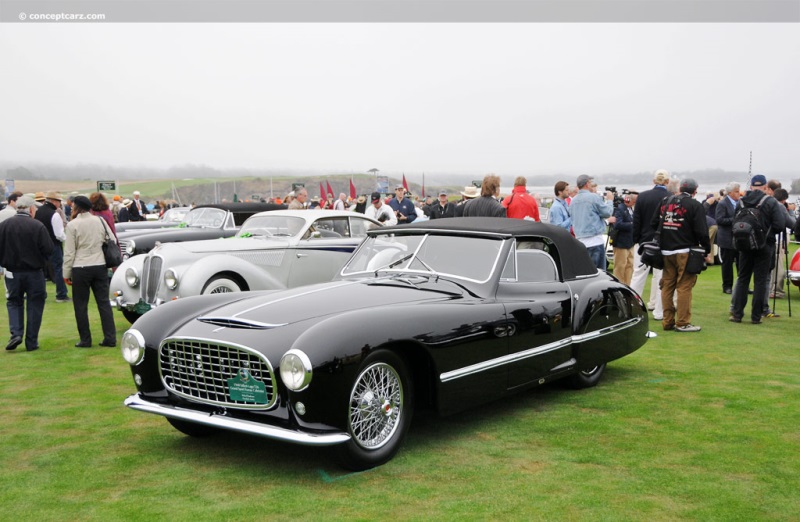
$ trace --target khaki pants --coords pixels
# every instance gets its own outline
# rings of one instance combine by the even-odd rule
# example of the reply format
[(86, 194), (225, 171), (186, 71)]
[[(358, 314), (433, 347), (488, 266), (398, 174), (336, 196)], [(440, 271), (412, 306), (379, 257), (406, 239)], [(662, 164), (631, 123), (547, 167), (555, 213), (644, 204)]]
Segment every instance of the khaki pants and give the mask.
[[(673, 326), (685, 326), (691, 323), (691, 312), (692, 290), (697, 280), (697, 275), (685, 273), (685, 269), (688, 259), (689, 253), (680, 253), (664, 257), (664, 266), (660, 284), (663, 313), (662, 327), (669, 330)], [(673, 302), (673, 295), (677, 291), (677, 308)]]
[(627, 249), (614, 247), (614, 268), (613, 272), (615, 277), (625, 284), (630, 285), (632, 280), (634, 265), (634, 253), (633, 248)]

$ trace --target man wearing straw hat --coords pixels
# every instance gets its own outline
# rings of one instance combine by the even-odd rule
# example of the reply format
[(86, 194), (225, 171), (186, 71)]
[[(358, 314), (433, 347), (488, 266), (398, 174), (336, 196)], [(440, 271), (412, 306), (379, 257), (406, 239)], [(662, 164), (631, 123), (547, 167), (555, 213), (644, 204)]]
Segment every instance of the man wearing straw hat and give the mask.
[(35, 219), (41, 222), (46, 228), (54, 247), (50, 260), (53, 271), (54, 282), (56, 286), (56, 303), (62, 303), (70, 302), (67, 287), (63, 279), (63, 259), (62, 242), (66, 239), (65, 228), (64, 230), (65, 223), (58, 211), (60, 209), (63, 199), (60, 193), (52, 191), (47, 193), (44, 204), (36, 211)]

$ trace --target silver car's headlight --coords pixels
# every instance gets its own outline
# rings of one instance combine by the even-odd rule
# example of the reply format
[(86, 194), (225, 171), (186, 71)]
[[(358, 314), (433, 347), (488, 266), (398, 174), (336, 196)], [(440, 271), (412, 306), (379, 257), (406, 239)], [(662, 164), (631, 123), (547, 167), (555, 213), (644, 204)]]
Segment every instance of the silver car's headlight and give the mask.
[(291, 349), (284, 354), (280, 362), (280, 375), (283, 382), (288, 389), (292, 391), (301, 391), (306, 388), (310, 384), (312, 377), (312, 369), (310, 360), (304, 352), (295, 349)]
[(164, 274), (164, 281), (166, 285), (170, 290), (174, 290), (178, 287), (179, 281), (178, 277), (176, 273), (173, 269), (167, 269)]
[(129, 286), (134, 288), (137, 287), (140, 281), (138, 271), (133, 267), (126, 268), (125, 277), (126, 282)]
[(129, 255), (133, 255), (135, 250), (136, 245), (134, 240), (128, 240), (126, 247), (125, 245), (125, 250)]
[(122, 355), (126, 362), (132, 365), (137, 365), (143, 360), (145, 352), (145, 340), (141, 333), (134, 329), (130, 329), (125, 332), (122, 338), (121, 347)]

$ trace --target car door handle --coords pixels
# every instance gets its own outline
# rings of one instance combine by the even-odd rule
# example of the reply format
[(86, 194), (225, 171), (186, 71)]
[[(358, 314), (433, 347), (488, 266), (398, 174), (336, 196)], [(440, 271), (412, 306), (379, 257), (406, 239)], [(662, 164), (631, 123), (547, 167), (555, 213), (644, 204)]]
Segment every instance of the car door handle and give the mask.
[(297, 253), (296, 256), (298, 258), (304, 257), (308, 257), (309, 255), (310, 254)]

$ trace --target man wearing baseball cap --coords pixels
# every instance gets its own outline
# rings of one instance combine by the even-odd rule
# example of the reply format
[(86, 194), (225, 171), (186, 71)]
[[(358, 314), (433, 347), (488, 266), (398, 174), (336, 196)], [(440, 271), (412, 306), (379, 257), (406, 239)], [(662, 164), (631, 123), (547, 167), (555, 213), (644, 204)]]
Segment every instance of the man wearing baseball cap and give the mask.
[(395, 186), (395, 198), (388, 203), (395, 212), (398, 224), (410, 223), (414, 221), (417, 216), (414, 204), (409, 200), (405, 198), (405, 188), (401, 183)]
[(768, 289), (770, 271), (775, 261), (776, 234), (784, 229), (786, 225), (784, 215), (777, 200), (767, 194), (767, 180), (764, 175), (758, 174), (751, 178), (750, 190), (746, 195), (740, 198), (740, 204), (745, 208), (758, 208), (759, 221), (766, 235), (766, 241), (763, 247), (757, 250), (738, 250), (739, 258), (738, 274), (733, 292), (732, 308), (730, 322), (741, 323), (744, 315), (744, 309), (747, 303), (749, 283), (752, 275), (754, 281), (753, 300), (751, 310), (751, 324), (760, 324), (763, 316)]
[(392, 226), (398, 223), (397, 218), (395, 213), (389, 205), (385, 204), (380, 192), (372, 192), (370, 200), (371, 204), (365, 209), (365, 215), (370, 218), (377, 220), (385, 226)]
[(440, 191), (438, 195), (438, 201), (430, 205), (430, 220), (450, 217), (454, 217), (455, 208), (455, 204), (450, 203), (448, 200), (448, 195), (446, 191)]

